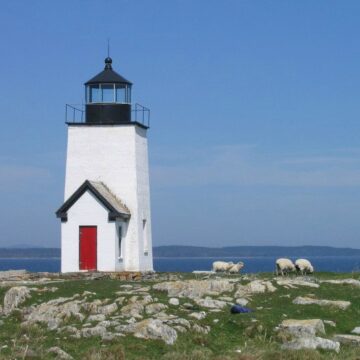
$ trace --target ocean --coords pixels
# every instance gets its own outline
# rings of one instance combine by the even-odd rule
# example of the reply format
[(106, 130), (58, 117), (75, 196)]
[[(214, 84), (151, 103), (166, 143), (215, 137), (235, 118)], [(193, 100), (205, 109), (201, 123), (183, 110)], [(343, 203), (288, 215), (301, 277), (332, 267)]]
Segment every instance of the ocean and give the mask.
[[(218, 260), (231, 261), (236, 262), (240, 261), (244, 262), (245, 266), (241, 273), (269, 272), (274, 271), (274, 266), (276, 257), (259, 257), (209, 258), (154, 258), (154, 270), (161, 272), (191, 272), (195, 270), (211, 270), (212, 262)], [(25, 269), (32, 272), (60, 272), (60, 258), (0, 258), (0, 270), (21, 269)], [(311, 261), (314, 266), (316, 271), (351, 272), (360, 272), (360, 256), (318, 256), (316, 257), (306, 257)]]

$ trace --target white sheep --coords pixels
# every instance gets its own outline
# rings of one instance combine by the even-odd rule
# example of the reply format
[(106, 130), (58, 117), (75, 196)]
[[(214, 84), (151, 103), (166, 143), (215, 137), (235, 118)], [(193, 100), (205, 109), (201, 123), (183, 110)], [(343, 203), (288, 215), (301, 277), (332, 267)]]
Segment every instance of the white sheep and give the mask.
[(285, 274), (295, 271), (295, 266), (291, 260), (286, 258), (281, 258), (276, 260), (276, 274), (279, 275), (279, 272), (282, 276)]
[(212, 263), (212, 268), (214, 272), (225, 272), (227, 271), (234, 265), (233, 262), (216, 261)]
[(309, 260), (305, 259), (297, 259), (295, 262), (295, 266), (297, 271), (301, 273), (303, 275), (307, 273), (313, 273), (314, 271), (314, 269), (312, 265)]
[(229, 270), (228, 270), (230, 274), (234, 274), (239, 273), (242, 268), (244, 267), (244, 263), (242, 262), (238, 262), (238, 263), (231, 266)]

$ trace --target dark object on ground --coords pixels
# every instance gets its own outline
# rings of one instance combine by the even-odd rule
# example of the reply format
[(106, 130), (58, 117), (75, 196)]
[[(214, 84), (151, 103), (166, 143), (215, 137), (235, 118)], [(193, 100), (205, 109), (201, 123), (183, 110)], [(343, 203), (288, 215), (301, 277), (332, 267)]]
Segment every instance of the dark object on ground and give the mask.
[(241, 306), (236, 304), (232, 306), (230, 311), (234, 314), (239, 313), (248, 313), (253, 312), (253, 310), (249, 308)]

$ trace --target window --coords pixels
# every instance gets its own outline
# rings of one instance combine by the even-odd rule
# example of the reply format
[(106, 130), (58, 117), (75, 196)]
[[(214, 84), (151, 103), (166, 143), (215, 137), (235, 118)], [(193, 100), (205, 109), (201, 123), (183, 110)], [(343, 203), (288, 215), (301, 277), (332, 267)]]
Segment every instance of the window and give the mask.
[(118, 257), (121, 258), (122, 258), (122, 226), (119, 226), (118, 229)]
[(90, 86), (89, 97), (89, 102), (92, 103), (100, 102), (100, 89), (98, 85), (92, 85)]
[(144, 254), (147, 255), (148, 253), (148, 245), (147, 228), (147, 223), (145, 219), (143, 221), (143, 236), (144, 250)]
[(116, 85), (116, 102), (119, 103), (125, 103), (127, 102), (126, 99), (125, 87), (120, 85)]
[(114, 86), (113, 84), (109, 85), (102, 84), (101, 86), (102, 92), (102, 102), (108, 102), (106, 103), (113, 102), (114, 102)]

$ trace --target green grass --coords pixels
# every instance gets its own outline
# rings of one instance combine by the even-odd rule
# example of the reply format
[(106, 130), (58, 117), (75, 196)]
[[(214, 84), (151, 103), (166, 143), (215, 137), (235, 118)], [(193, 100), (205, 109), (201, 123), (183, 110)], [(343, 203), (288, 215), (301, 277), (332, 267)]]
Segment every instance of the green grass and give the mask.
[[(210, 325), (211, 331), (206, 335), (192, 332), (178, 333), (178, 341), (171, 346), (159, 341), (138, 339), (130, 335), (105, 343), (98, 337), (75, 339), (70, 337), (69, 334), (50, 331), (43, 325), (38, 325), (28, 328), (21, 328), (22, 314), (17, 311), (7, 318), (1, 318), (5, 322), (0, 327), (0, 359), (19, 359), (26, 358), (26, 352), (34, 358), (51, 359), (55, 356), (47, 354), (46, 349), (57, 345), (76, 359), (166, 359), (172, 360), (233, 359), (243, 360), (260, 359), (282, 359), (287, 360), (304, 359), (360, 359), (360, 348), (342, 346), (339, 354), (321, 351), (280, 351), (281, 341), (274, 329), (283, 319), (307, 319), (316, 318), (335, 321), (336, 328), (326, 325), (326, 337), (331, 338), (334, 333), (349, 333), (355, 327), (360, 325), (360, 289), (349, 285), (321, 284), (320, 288), (299, 287), (295, 289), (286, 289), (273, 283), (277, 288), (277, 292), (254, 295), (248, 306), (255, 310), (252, 314), (231, 314), (229, 310), (230, 306), (219, 313), (208, 312), (207, 318), (197, 322), (201, 325)], [(85, 290), (97, 293), (87, 299), (110, 299), (111, 303), (117, 296), (116, 291), (123, 290), (119, 286), (130, 283), (116, 280), (103, 279), (99, 280), (68, 280), (62, 283), (38, 286), (38, 288), (55, 286), (59, 289), (54, 292), (32, 292), (32, 296), (22, 307), (62, 297), (70, 297), (77, 293), (82, 294)], [(335, 300), (348, 300), (353, 304), (345, 311), (334, 308), (315, 305), (293, 305), (292, 300), (297, 296), (305, 296), (313, 293), (317, 298)], [(315, 277), (323, 279), (360, 278), (359, 274), (346, 274), (318, 273)], [(151, 295), (158, 298), (160, 302), (168, 303), (167, 293), (150, 290)], [(168, 312), (187, 318), (186, 312), (175, 306), (169, 306)], [(256, 278), (271, 279), (273, 274), (257, 274)], [(80, 328), (80, 323), (72, 318), (66, 322)], [(131, 283), (147, 286), (154, 284), (150, 281)], [(182, 274), (183, 279), (195, 278), (190, 274)], [(0, 288), (0, 300), (7, 289)], [(193, 301), (185, 298), (180, 300), (181, 303)], [(234, 295), (225, 293), (220, 296)], [(203, 310), (199, 306), (196, 310)]]

